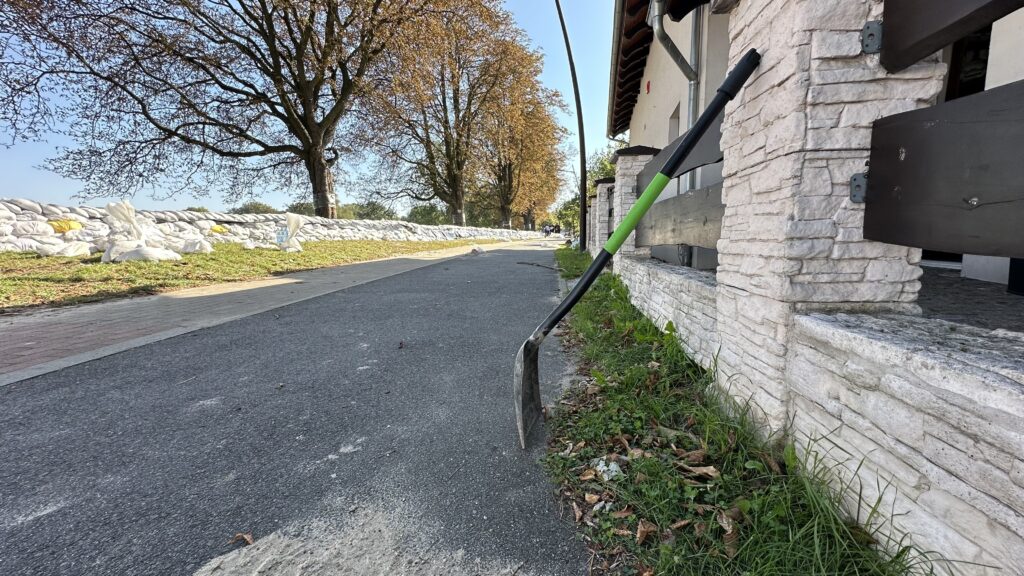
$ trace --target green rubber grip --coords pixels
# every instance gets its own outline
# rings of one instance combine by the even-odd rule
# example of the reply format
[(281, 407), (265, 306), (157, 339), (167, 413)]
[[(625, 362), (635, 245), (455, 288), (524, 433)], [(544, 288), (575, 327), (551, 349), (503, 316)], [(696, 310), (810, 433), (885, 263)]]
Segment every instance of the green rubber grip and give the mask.
[(670, 181), (668, 176), (659, 172), (652, 180), (643, 193), (637, 200), (622, 221), (615, 230), (604, 246), (604, 250), (611, 254), (615, 254), (629, 235), (635, 229), (639, 222), (653, 204)]

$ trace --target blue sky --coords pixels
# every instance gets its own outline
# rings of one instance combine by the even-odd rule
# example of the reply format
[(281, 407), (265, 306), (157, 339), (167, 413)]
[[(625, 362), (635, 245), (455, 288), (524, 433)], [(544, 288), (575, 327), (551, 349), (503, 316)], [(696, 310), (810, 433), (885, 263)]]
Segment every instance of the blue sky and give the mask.
[[(605, 129), (613, 4), (613, 0), (562, 0), (575, 58), (581, 89), (588, 154), (606, 146)], [(59, 204), (80, 204), (71, 197), (81, 188), (77, 181), (65, 179), (40, 167), (44, 159), (53, 155), (57, 146), (69, 143), (55, 136), (43, 143), (20, 143), (10, 148), (0, 148), (0, 174), (4, 175), (0, 188), (0, 197), (19, 197)], [(535, 47), (546, 55), (542, 80), (544, 84), (561, 92), (570, 107), (570, 113), (563, 116), (560, 121), (570, 132), (574, 142), (578, 139), (571, 81), (554, 0), (505, 0), (506, 7), (529, 36)], [(209, 197), (198, 200), (185, 196), (163, 201), (156, 201), (141, 194), (131, 200), (137, 207), (151, 209), (179, 209), (189, 205), (200, 204), (216, 210), (229, 208), (219, 197)], [(292, 200), (286, 193), (266, 194), (262, 200), (281, 208)], [(102, 205), (104, 200), (91, 200), (87, 204)], [(572, 158), (571, 166), (578, 166), (578, 158)]]

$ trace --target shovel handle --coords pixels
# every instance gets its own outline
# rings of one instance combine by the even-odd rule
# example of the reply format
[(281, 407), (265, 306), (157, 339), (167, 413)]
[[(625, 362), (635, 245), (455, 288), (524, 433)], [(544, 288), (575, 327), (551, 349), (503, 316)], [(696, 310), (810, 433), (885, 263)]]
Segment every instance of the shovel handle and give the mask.
[(593, 283), (671, 180), (671, 176), (689, 155), (728, 102), (732, 100), (750, 77), (761, 61), (761, 56), (755, 49), (751, 49), (741, 59), (735, 68), (730, 72), (712, 100), (688, 132), (683, 140), (640, 196), (609, 238), (590, 266), (577, 282), (569, 294), (535, 331), (530, 339), (538, 346), (546, 336), (573, 307)]

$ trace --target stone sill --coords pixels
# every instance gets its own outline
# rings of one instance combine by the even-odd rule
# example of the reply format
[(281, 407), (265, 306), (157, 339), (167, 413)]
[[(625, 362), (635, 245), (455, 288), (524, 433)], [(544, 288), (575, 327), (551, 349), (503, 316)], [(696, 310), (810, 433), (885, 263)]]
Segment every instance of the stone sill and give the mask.
[(873, 359), (894, 368), (909, 370), (938, 391), (956, 395), (1024, 419), (1024, 334), (1005, 330), (987, 330), (941, 320), (894, 314), (876, 315), (842, 314), (828, 315), (816, 314), (797, 315), (794, 319), (796, 329), (854, 355)]

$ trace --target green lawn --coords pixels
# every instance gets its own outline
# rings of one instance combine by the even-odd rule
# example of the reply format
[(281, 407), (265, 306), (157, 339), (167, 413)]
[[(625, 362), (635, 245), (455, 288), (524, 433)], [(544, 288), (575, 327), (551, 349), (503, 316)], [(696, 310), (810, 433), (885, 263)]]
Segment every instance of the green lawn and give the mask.
[[(564, 342), (579, 349), (582, 373), (592, 377), (588, 384), (571, 389), (555, 410), (550, 425), (550, 446), (545, 462), (597, 557), (598, 573), (676, 575), (855, 575), (928, 574), (934, 567), (921, 553), (889, 539), (882, 531), (867, 531), (839, 510), (843, 492), (857, 500), (849, 488), (830, 488), (831, 470), (820, 461), (801, 462), (793, 446), (766, 436), (753, 422), (748, 407), (734, 405), (713, 386), (713, 375), (693, 362), (680, 347), (671, 327), (662, 332), (629, 302), (628, 290), (614, 275), (602, 275), (573, 311)], [(606, 481), (595, 467), (601, 461), (620, 465), (623, 475)], [(890, 510), (877, 510), (868, 502), (859, 516), (885, 519)]]
[(149, 294), (218, 283), (259, 279), (274, 275), (426, 251), (491, 242), (478, 240), (442, 241), (405, 241), (354, 240), (338, 241), (305, 242), (301, 253), (286, 253), (274, 250), (245, 250), (239, 244), (216, 243), (214, 253), (184, 255), (181, 261), (148, 262), (100, 263), (99, 254), (89, 258), (39, 257), (32, 253), (0, 253), (0, 313), (31, 306), (50, 305), (65, 305), (140, 294)]
[(589, 253), (566, 247), (556, 249), (555, 253), (555, 257), (561, 272), (562, 277), (567, 279), (576, 278), (580, 276), (584, 273), (591, 263), (592, 259)]

